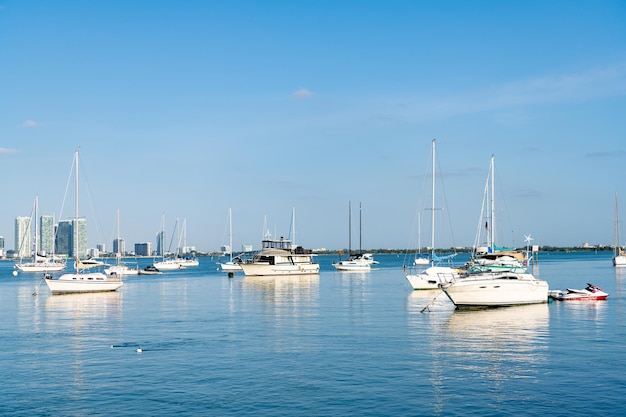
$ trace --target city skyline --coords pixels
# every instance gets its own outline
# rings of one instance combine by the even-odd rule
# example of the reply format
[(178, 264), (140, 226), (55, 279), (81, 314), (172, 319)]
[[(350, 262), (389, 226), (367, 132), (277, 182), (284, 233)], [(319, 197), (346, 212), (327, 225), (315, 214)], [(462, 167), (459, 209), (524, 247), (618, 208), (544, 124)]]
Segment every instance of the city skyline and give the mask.
[[(437, 247), (472, 246), (480, 223), (483, 188), (491, 156), (495, 155), (499, 240), (505, 246), (524, 247), (527, 234), (540, 246), (613, 245), (615, 192), (626, 200), (621, 178), (626, 157), (626, 128), (622, 121), (626, 106), (626, 4), (620, 1), (518, 2), (323, 2), (165, 2), (137, 3), (9, 2), (0, 0), (0, 58), (9, 64), (0, 68), (0, 170), (5, 198), (0, 206), (0, 233), (12, 249), (14, 218), (27, 212), (35, 195), (40, 197), (41, 212), (63, 219), (75, 217), (68, 176), (74, 151), (80, 149), (82, 175), (79, 216), (89, 219), (89, 248), (103, 241), (109, 245), (117, 235), (117, 209), (120, 213), (120, 235), (128, 242), (154, 241), (165, 217), (165, 229), (171, 238), (176, 220), (186, 220), (187, 243), (206, 253), (228, 244), (228, 210), (232, 209), (233, 247), (258, 246), (268, 228), (276, 237), (289, 235), (292, 210), (296, 212), (296, 242), (306, 247), (335, 249), (348, 247), (348, 203), (362, 203), (362, 242), (366, 248), (415, 248), (417, 213), (422, 213), (422, 245), (430, 235), (428, 171), (431, 140), (438, 140), (437, 223), (450, 230), (437, 232)], [(360, 238), (354, 226), (352, 242)]]

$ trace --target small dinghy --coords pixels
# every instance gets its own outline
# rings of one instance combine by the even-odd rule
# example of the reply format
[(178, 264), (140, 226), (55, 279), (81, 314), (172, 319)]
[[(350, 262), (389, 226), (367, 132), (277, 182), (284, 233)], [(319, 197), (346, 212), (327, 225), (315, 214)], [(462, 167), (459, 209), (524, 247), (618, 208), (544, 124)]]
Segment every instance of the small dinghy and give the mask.
[(555, 300), (565, 301), (572, 300), (606, 300), (609, 294), (605, 292), (598, 287), (592, 284), (588, 283), (586, 289), (572, 289), (568, 288), (566, 291), (560, 290), (553, 290), (549, 291), (549, 297)]

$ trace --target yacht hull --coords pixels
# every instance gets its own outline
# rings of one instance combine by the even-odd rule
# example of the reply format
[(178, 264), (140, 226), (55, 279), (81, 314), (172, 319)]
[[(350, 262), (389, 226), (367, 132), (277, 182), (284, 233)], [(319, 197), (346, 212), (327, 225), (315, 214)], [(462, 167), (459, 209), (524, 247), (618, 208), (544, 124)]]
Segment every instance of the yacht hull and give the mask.
[(442, 286), (444, 292), (457, 307), (486, 307), (507, 306), (544, 303), (548, 302), (548, 285), (546, 281), (536, 279), (530, 274), (494, 274), (489, 276), (469, 277), (463, 278)]

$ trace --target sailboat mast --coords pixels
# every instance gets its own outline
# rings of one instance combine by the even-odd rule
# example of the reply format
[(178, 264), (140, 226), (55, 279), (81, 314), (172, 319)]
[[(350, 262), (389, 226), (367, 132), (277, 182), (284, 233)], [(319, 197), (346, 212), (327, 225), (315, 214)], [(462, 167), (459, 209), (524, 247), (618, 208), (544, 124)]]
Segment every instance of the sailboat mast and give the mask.
[(613, 256), (617, 256), (619, 252), (620, 241), (619, 230), (619, 206), (617, 200), (617, 191), (615, 194), (615, 227), (613, 230)]
[(78, 148), (75, 152), (75, 218), (73, 228), (73, 235), (74, 241), (72, 245), (73, 247), (72, 249), (73, 255), (76, 259), (78, 256), (78, 224), (79, 202), (79, 179), (79, 171)]
[(431, 251), (435, 251), (435, 172), (435, 163), (436, 159), (435, 155), (436, 139), (432, 139), (432, 183), (431, 190), (432, 194), (431, 199)]
[(491, 199), (490, 203), (491, 207), (491, 220), (490, 231), (488, 234), (489, 244), (495, 252), (495, 208), (495, 182), (494, 155), (492, 154), (490, 163), (491, 179), (491, 193), (490, 195)]
[(34, 232), (35, 230), (34, 249), (33, 256), (35, 263), (36, 261), (38, 256), (39, 248), (39, 243), (38, 222), (38, 195), (36, 195), (35, 198), (34, 217), (35, 227)]
[(230, 262), (232, 262), (232, 210), (233, 209), (229, 208), (229, 250), (230, 254), (229, 259), (230, 257)]
[(349, 256), (351, 253), (351, 201), (349, 201)]
[(359, 204), (359, 253), (362, 253), (362, 214), (361, 201)]
[(117, 212), (117, 249), (116, 254), (117, 258), (120, 258), (121, 257), (120, 240), (120, 212), (118, 207)]

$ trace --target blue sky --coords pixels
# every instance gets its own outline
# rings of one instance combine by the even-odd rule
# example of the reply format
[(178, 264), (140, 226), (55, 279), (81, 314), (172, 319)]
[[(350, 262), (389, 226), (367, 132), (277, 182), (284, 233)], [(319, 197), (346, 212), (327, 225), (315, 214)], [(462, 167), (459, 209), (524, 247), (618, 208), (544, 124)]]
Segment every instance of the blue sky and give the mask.
[[(362, 204), (362, 241), (365, 248), (403, 248), (416, 245), (416, 214), (430, 205), (429, 165), (432, 139), (437, 138), (438, 182), (438, 246), (472, 246), (477, 229), (490, 156), (495, 154), (497, 223), (502, 244), (524, 246), (524, 235), (531, 234), (539, 245), (613, 244), (614, 194), (621, 193), (626, 219), (626, 123), (626, 4), (622, 1), (309, 1), (156, 1), (0, 1), (0, 171), (3, 197), (0, 207), (0, 234), (13, 249), (14, 217), (30, 213), (35, 194), (39, 196), (40, 213), (73, 217), (73, 195), (62, 207), (74, 150), (80, 148), (81, 190), (79, 214), (88, 218), (90, 247), (103, 241), (109, 247), (117, 232), (115, 211), (120, 210), (122, 236), (128, 243), (154, 241), (164, 214), (167, 232), (172, 234), (176, 218), (187, 220), (187, 243), (201, 250), (216, 250), (228, 241), (228, 209), (232, 207), (234, 248), (247, 243), (258, 249), (266, 217), (271, 233), (288, 235), (292, 209), (296, 211), (296, 242), (310, 248), (339, 248), (348, 246), (348, 201), (353, 201), (352, 248), (358, 247), (358, 203)], [(429, 242), (430, 224), (422, 213), (422, 244)]]

